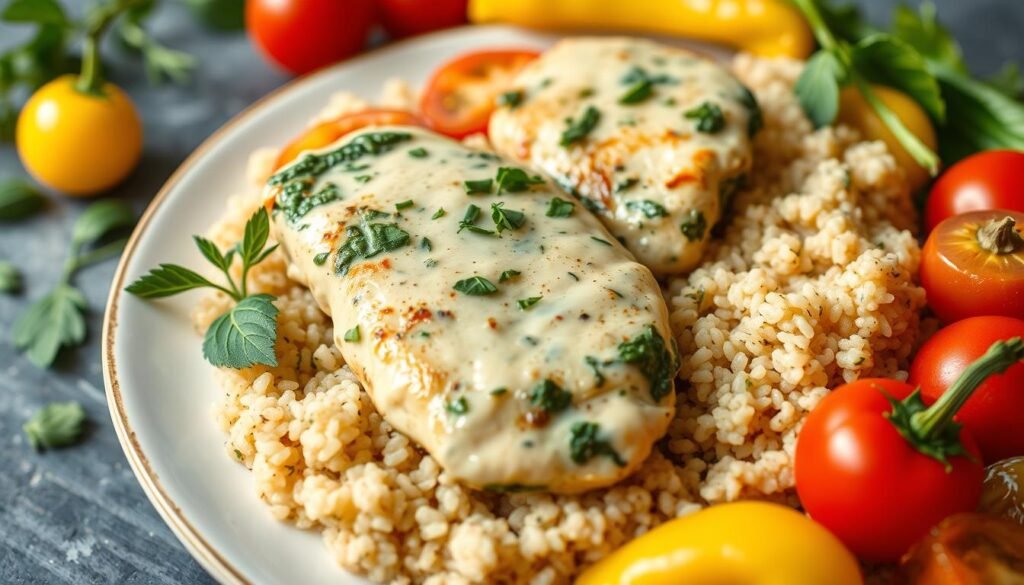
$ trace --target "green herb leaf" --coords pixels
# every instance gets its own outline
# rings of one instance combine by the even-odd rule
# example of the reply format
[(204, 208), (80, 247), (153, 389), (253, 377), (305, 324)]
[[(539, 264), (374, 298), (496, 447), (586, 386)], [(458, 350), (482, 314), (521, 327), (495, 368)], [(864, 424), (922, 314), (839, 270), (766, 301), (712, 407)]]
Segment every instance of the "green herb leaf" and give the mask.
[(566, 391), (553, 381), (546, 379), (536, 385), (531, 391), (529, 397), (530, 404), (541, 409), (550, 414), (557, 414), (569, 408), (572, 404), (572, 394)]
[(224, 31), (242, 30), (244, 26), (244, 8), (245, 0), (185, 0), (187, 4), (200, 21), (214, 29)]
[(193, 289), (205, 287), (221, 288), (216, 285), (201, 275), (187, 268), (173, 264), (162, 264), (157, 268), (153, 269), (125, 288), (125, 291), (141, 298), (159, 298), (171, 296)]
[(821, 50), (814, 54), (807, 62), (794, 88), (798, 101), (811, 122), (818, 128), (831, 124), (835, 120), (839, 106), (839, 89), (846, 76), (844, 68), (832, 52)]
[(445, 406), (446, 411), (455, 416), (461, 416), (467, 414), (469, 411), (469, 404), (465, 397), (457, 397), (457, 399), (447, 402)]
[(609, 457), (617, 466), (623, 467), (627, 464), (616, 451), (608, 440), (600, 437), (600, 426), (596, 423), (584, 421), (580, 421), (573, 424), (570, 430), (570, 456), (574, 462), (580, 465), (585, 464), (593, 458), (599, 456)]
[(105, 200), (90, 205), (76, 220), (72, 228), (71, 241), (73, 253), (85, 245), (95, 242), (117, 230), (132, 226), (135, 222), (135, 216), (131, 209), (125, 204), (119, 201), (111, 200)]
[(1024, 79), (1017, 63), (1007, 62), (1003, 66), (998, 73), (986, 79), (985, 83), (989, 86), (1010, 98), (1019, 101), (1024, 95)]
[(429, 154), (425, 148), (421, 147), (417, 147), (408, 151), (409, 156), (416, 158), (426, 158)]
[(523, 212), (507, 209), (504, 208), (504, 202), (498, 202), (491, 205), (492, 211), (491, 216), (494, 223), (499, 234), (506, 230), (514, 230), (519, 228), (525, 224), (526, 218)]
[(520, 309), (525, 311), (531, 308), (544, 297), (538, 296), (536, 297), (530, 297), (523, 299), (516, 300)]
[(639, 183), (639, 178), (635, 177), (627, 177), (619, 181), (615, 186), (614, 191), (618, 193), (626, 191), (630, 189)]
[(324, 264), (330, 256), (330, 252), (324, 252), (316, 254), (313, 258), (314, 265), (320, 266)]
[(157, 84), (166, 79), (180, 84), (187, 81), (197, 62), (195, 57), (185, 52), (172, 49), (159, 43), (156, 39), (149, 34), (142, 23), (146, 15), (130, 11), (121, 20), (117, 30), (123, 45), (136, 52), (142, 56), (147, 76), (152, 83)]
[(359, 326), (358, 325), (345, 332), (343, 336), (343, 340), (347, 342), (359, 342), (361, 339), (361, 335)]
[(207, 239), (200, 236), (193, 236), (194, 241), (202, 254), (208, 261), (223, 272), (227, 272), (231, 266), (236, 250), (232, 249), (227, 252), (227, 254), (223, 254), (215, 243)]
[(585, 110), (576, 120), (568, 119), (566, 128), (561, 135), (560, 145), (565, 147), (582, 140), (596, 127), (601, 118), (601, 114), (599, 110), (593, 106), (588, 106)]
[(475, 233), (492, 236), (496, 234), (492, 230), (488, 230), (475, 225), (475, 223), (480, 214), (480, 208), (474, 204), (470, 204), (467, 208), (463, 218), (460, 222), (457, 233), (461, 233), (465, 229)]
[(347, 226), (346, 231), (348, 236), (345, 242), (339, 247), (335, 262), (335, 270), (337, 274), (346, 275), (353, 264), (360, 259), (368, 259), (382, 253), (393, 251), (410, 243), (410, 234), (393, 223), (370, 223), (369, 219), (376, 216), (368, 212), (361, 215), (359, 226)]
[(7, 221), (23, 219), (36, 213), (44, 207), (45, 200), (34, 186), (26, 181), (19, 179), (7, 179), (0, 182), (0, 221)]
[(650, 200), (632, 200), (626, 202), (626, 209), (633, 211), (638, 211), (643, 214), (646, 218), (651, 219), (661, 217), (668, 217), (668, 212), (662, 205)]
[(701, 105), (684, 113), (685, 118), (697, 121), (696, 126), (697, 131), (703, 133), (714, 134), (720, 131), (724, 128), (725, 122), (724, 114), (718, 105), (711, 102), (703, 102)]
[(674, 387), (673, 381), (680, 366), (675, 348), (674, 339), (671, 350), (667, 345), (664, 339), (658, 332), (653, 325), (648, 325), (642, 332), (630, 340), (619, 344), (618, 348), (619, 360), (624, 363), (635, 365), (650, 382), (650, 393), (655, 402), (660, 402), (662, 398), (672, 392)]
[(575, 206), (572, 202), (555, 197), (549, 202), (549, 203), (545, 216), (550, 217), (565, 218), (571, 216), (575, 210)]
[(495, 293), (498, 289), (495, 285), (485, 278), (478, 276), (474, 276), (469, 278), (457, 281), (453, 287), (457, 291), (470, 296), (483, 296)]
[(257, 264), (268, 256), (277, 246), (264, 250), (270, 232), (269, 215), (264, 207), (260, 207), (248, 220), (244, 228), (243, 239), (240, 248), (240, 255), (244, 266), (252, 266)]
[(266, 294), (259, 294), (244, 298), (229, 311), (215, 320), (210, 326), (206, 333), (203, 345), (203, 355), (213, 366), (239, 369), (259, 364), (275, 367), (278, 363), (274, 348), (277, 337), (277, 319), (278, 309), (273, 304), (274, 297)]
[(7, 6), (0, 17), (6, 22), (47, 24), (62, 27), (66, 27), (71, 25), (63, 9), (57, 0), (12, 0)]
[(852, 54), (855, 68), (869, 81), (897, 89), (907, 94), (923, 107), (933, 119), (942, 122), (945, 117), (945, 105), (937, 82), (928, 70), (925, 60), (908, 44), (895, 37), (882, 33), (865, 38), (854, 47)]
[(653, 94), (653, 86), (650, 81), (645, 79), (636, 82), (619, 98), (618, 103), (625, 105), (631, 105), (643, 102)]
[(15, 322), (12, 329), (12, 340), (15, 347), (24, 352), (30, 361), (41, 369), (51, 365), (61, 347), (81, 344), (85, 339), (86, 325), (83, 315), (87, 301), (77, 289), (67, 284), (61, 283), (51, 292), (31, 305)]
[(395, 204), (396, 211), (400, 211), (399, 212), (414, 206), (414, 200), (406, 200)]
[(421, 241), (421, 246), (420, 244), (421, 249), (428, 251), (432, 251), (432, 243), (428, 238), (424, 237)]
[(471, 195), (476, 194), (488, 194), (492, 191), (493, 180), (488, 178), (489, 179), (469, 180), (464, 181), (464, 186), (466, 193)]
[(86, 418), (86, 414), (83, 408), (79, 403), (71, 401), (60, 403), (51, 403), (38, 410), (23, 426), (23, 430), (33, 448), (38, 449), (63, 447), (75, 443), (81, 436)]
[(9, 262), (0, 260), (0, 293), (14, 293), (19, 291), (22, 285), (21, 276), (19, 272), (14, 265)]
[(707, 222), (702, 212), (692, 208), (688, 213), (684, 215), (680, 227), (682, 233), (690, 242), (699, 241), (704, 237), (707, 227)]
[(930, 67), (938, 80), (949, 111), (946, 122), (939, 130), (939, 143), (943, 160), (948, 166), (974, 152), (992, 149), (1007, 149), (1024, 150), (1024, 104), (1014, 100), (986, 85), (941, 64), (930, 63)]
[(517, 107), (522, 103), (524, 96), (523, 90), (512, 90), (500, 94), (497, 99), (497, 105), (500, 107), (509, 107), (511, 110)]
[(522, 274), (517, 270), (506, 270), (501, 273), (499, 279), (499, 283), (505, 282)]
[(753, 137), (764, 125), (763, 114), (756, 97), (750, 89), (745, 86), (741, 85), (741, 92), (738, 96), (738, 99), (748, 111), (748, 137)]
[(919, 54), (927, 59), (949, 67), (961, 73), (967, 72), (959, 44), (946, 28), (937, 21), (935, 5), (930, 2), (922, 2), (917, 13), (909, 7), (901, 5), (894, 9), (892, 23), (892, 34), (915, 49)]
[(513, 193), (527, 191), (532, 185), (543, 184), (544, 180), (538, 175), (531, 176), (525, 171), (515, 167), (499, 167), (496, 176), (498, 194), (506, 192)]
[(438, 219), (442, 217), (446, 214), (444, 208), (438, 208), (435, 212), (431, 217), (432, 221)]

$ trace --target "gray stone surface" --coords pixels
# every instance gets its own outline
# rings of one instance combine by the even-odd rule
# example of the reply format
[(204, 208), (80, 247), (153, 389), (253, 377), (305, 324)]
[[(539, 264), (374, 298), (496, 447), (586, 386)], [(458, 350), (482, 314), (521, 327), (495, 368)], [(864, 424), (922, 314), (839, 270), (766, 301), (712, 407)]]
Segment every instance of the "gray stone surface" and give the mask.
[[(208, 583), (213, 581), (189, 556), (151, 507), (124, 459), (110, 422), (102, 388), (99, 333), (103, 307), (115, 264), (113, 260), (84, 271), (76, 281), (89, 300), (89, 338), (85, 346), (63, 353), (51, 370), (41, 371), (17, 354), (9, 344), (9, 328), (15, 317), (55, 281), (64, 256), (70, 222), (85, 204), (56, 196), (47, 213), (17, 225), (0, 224), (0, 258), (11, 260), (25, 273), (26, 292), (16, 297), (0, 297), (0, 583)], [(191, 84), (155, 87), (147, 83), (139, 63), (108, 47), (112, 78), (132, 95), (145, 121), (145, 158), (130, 179), (111, 194), (141, 211), (175, 167), (209, 134), (248, 104), (285, 81), (285, 77), (267, 67), (251, 49), (243, 34), (215, 34), (198, 27), (179, 3), (171, 2), (154, 18), (154, 31), (165, 43), (192, 51), (202, 62)], [(959, 37), (974, 72), (991, 74), (1006, 60), (1024, 61), (1020, 32), (1024, 27), (1024, 3), (1020, 0), (939, 0), (939, 13)], [(91, 422), (86, 440), (74, 448), (40, 454), (33, 452), (21, 433), (21, 424), (37, 407), (54, 400), (78, 400), (86, 406)], [(0, 176), (23, 174), (12, 145), (0, 144)], [(860, 1), (874, 20), (884, 22), (894, 1)], [(19, 31), (0, 24), (0, 50), (19, 39)]]

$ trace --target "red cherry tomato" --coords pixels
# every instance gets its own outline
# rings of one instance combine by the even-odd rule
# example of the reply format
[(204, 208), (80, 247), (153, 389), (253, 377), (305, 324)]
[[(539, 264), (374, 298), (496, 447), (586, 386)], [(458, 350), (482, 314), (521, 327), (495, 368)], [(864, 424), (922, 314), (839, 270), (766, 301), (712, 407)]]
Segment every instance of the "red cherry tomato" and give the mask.
[(479, 132), (485, 132), (498, 95), (509, 88), (514, 77), (524, 66), (535, 59), (540, 53), (530, 50), (489, 50), (465, 54), (445, 64), (435, 71), (425, 88), (419, 108), (432, 129), (457, 139)]
[[(966, 367), (985, 353), (994, 342), (1024, 335), (1024, 320), (1006, 317), (991, 316), (969, 318), (952, 324), (940, 330), (921, 347), (911, 364), (909, 382), (920, 387), (927, 401), (937, 400), (961, 374)], [(989, 463), (1024, 454), (1024, 365), (1019, 363), (1010, 367), (1004, 374), (991, 376), (982, 383), (959, 411), (957, 418), (977, 441), (985, 461)]]
[(468, 0), (377, 0), (377, 6), (380, 17), (385, 29), (392, 37), (399, 38), (455, 26), (466, 23)]
[(275, 168), (280, 168), (297, 157), (301, 152), (325, 147), (351, 132), (369, 126), (395, 125), (416, 126), (425, 126), (424, 121), (412, 113), (400, 110), (371, 109), (342, 116), (332, 120), (318, 124), (306, 130), (283, 148), (276, 161)]
[(947, 169), (933, 184), (926, 204), (925, 221), (928, 231), (932, 230), (942, 221), (950, 217), (970, 211), (994, 209), (1024, 211), (1024, 152), (1008, 150), (992, 150), (978, 153), (964, 159)]
[[(864, 379), (838, 387), (809, 414), (798, 437), (795, 454), (795, 474), (797, 490), (801, 503), (810, 516), (830, 530), (856, 555), (869, 561), (895, 562), (933, 526), (949, 515), (973, 510), (979, 501), (985, 473), (978, 457), (951, 456), (949, 472), (939, 461), (920, 452), (903, 436), (887, 415), (893, 408), (882, 390), (900, 401), (910, 395), (914, 388), (909, 384), (887, 379)], [(966, 431), (960, 431), (960, 440), (968, 452), (978, 456), (977, 446)]]
[(1024, 236), (1019, 232), (1024, 225), (1024, 213), (1000, 210), (970, 212), (950, 218), (942, 222), (931, 232), (922, 250), (920, 269), (920, 280), (927, 294), (928, 303), (942, 322), (950, 323), (963, 318), (986, 315), (1000, 315), (1024, 318)]
[(268, 59), (294, 74), (303, 74), (347, 58), (362, 50), (375, 20), (375, 13), (372, 0), (247, 0), (246, 5), (246, 27), (250, 37)]

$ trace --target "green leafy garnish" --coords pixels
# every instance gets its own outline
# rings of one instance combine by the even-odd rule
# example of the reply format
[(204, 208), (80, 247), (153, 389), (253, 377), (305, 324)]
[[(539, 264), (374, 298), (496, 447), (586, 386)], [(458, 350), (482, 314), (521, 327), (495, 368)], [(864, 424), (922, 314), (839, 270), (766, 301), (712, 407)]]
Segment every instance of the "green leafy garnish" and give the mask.
[(687, 240), (692, 242), (701, 240), (704, 236), (707, 228), (707, 223), (703, 213), (697, 209), (692, 209), (683, 216), (683, 220), (680, 224), (680, 230)]
[(409, 244), (411, 235), (394, 223), (371, 222), (370, 219), (377, 216), (365, 211), (360, 217), (359, 225), (346, 227), (347, 240), (339, 247), (335, 262), (335, 273), (342, 275), (346, 275), (353, 264), (361, 259), (365, 260), (386, 252), (390, 252)]
[(500, 94), (497, 99), (497, 105), (500, 107), (508, 107), (511, 109), (518, 107), (522, 102), (524, 98), (524, 94), (522, 90), (512, 90)]
[[(259, 364), (273, 366), (278, 364), (274, 348), (277, 337), (277, 307), (273, 305), (274, 296), (266, 294), (249, 295), (247, 277), (252, 267), (264, 261), (278, 246), (266, 246), (269, 236), (269, 215), (262, 206), (250, 218), (245, 225), (242, 242), (224, 254), (213, 242), (197, 236), (193, 239), (206, 259), (224, 274), (227, 285), (219, 285), (190, 269), (174, 264), (162, 264), (126, 287), (126, 291), (141, 298), (149, 299), (166, 297), (197, 288), (215, 288), (237, 301), (234, 307), (211, 323), (204, 337), (203, 356), (216, 367), (243, 368)], [(238, 282), (231, 276), (230, 269), (237, 255), (243, 268)]]
[(495, 293), (498, 289), (495, 285), (485, 278), (478, 276), (474, 276), (469, 278), (457, 281), (453, 286), (453, 289), (467, 295), (474, 296), (483, 296)]
[(520, 309), (525, 311), (531, 308), (542, 299), (541, 295), (536, 297), (530, 297), (523, 299), (516, 300)]
[(599, 367), (603, 364), (595, 356), (585, 356), (584, 361), (592, 370), (596, 379), (596, 387), (602, 387), (605, 382), (605, 377)]
[(313, 261), (315, 265), (319, 266), (324, 264), (329, 257), (330, 253), (328, 252), (317, 253), (313, 258)]
[(670, 349), (653, 325), (648, 325), (642, 332), (630, 340), (619, 344), (618, 349), (619, 361), (637, 366), (650, 383), (650, 392), (653, 399), (658, 402), (673, 390), (673, 381), (680, 365), (674, 346)]
[(409, 156), (416, 158), (426, 158), (429, 154), (425, 148), (421, 147), (417, 147), (408, 151)]
[(23, 430), (33, 448), (37, 450), (67, 446), (76, 442), (83, 432), (87, 414), (78, 402), (49, 403), (36, 412), (23, 426)]
[(720, 131), (724, 128), (725, 122), (724, 114), (718, 105), (714, 103), (705, 101), (700, 105), (684, 113), (684, 118), (692, 120), (696, 120), (696, 131), (703, 133), (714, 134)]
[(834, 53), (825, 51), (820, 51), (812, 56), (806, 63), (804, 69), (795, 86), (795, 93), (808, 118), (818, 128), (832, 123), (838, 113), (840, 84), (843, 79), (843, 68)]
[(496, 174), (497, 190), (499, 194), (507, 192), (512, 193), (527, 191), (532, 185), (543, 184), (544, 180), (539, 176), (535, 175), (531, 176), (523, 170), (515, 167), (499, 167)]
[(582, 140), (596, 127), (601, 118), (601, 113), (595, 106), (588, 106), (582, 114), (576, 120), (566, 119), (567, 126), (561, 136), (560, 145), (565, 147)]
[(653, 93), (653, 85), (646, 79), (635, 82), (619, 99), (618, 104), (629, 105), (640, 103), (650, 97)]
[(343, 336), (343, 340), (347, 342), (359, 342), (361, 339), (361, 335), (359, 326), (358, 325), (346, 331)]
[(521, 272), (517, 270), (506, 270), (501, 273), (499, 279), (499, 283), (504, 282), (520, 275), (521, 275)]
[(435, 212), (431, 217), (432, 221), (438, 219), (442, 217), (446, 214), (446, 211), (442, 208), (438, 208)]
[(551, 414), (555, 414), (564, 411), (572, 405), (572, 394), (566, 391), (553, 381), (546, 379), (536, 385), (531, 391), (529, 395), (530, 404), (543, 410)]
[(635, 177), (627, 177), (616, 183), (614, 190), (617, 194), (618, 193), (626, 191), (630, 189), (639, 183), (639, 178)]
[(457, 399), (447, 402), (445, 406), (446, 411), (455, 416), (461, 416), (467, 414), (469, 411), (469, 404), (465, 397), (460, 396)]
[(600, 426), (596, 423), (584, 421), (580, 421), (573, 424), (570, 430), (570, 458), (579, 465), (585, 464), (593, 458), (599, 456), (609, 457), (617, 466), (624, 467), (626, 463), (612, 446), (608, 440), (600, 437)]
[(45, 200), (34, 186), (26, 181), (19, 179), (7, 179), (0, 181), (0, 221), (18, 220), (33, 215), (43, 208)]
[(470, 180), (464, 181), (464, 187), (467, 194), (488, 194), (491, 192), (493, 184), (493, 180), (489, 178), (488, 179)]
[(427, 251), (432, 251), (432, 243), (429, 239), (429, 238), (424, 237), (421, 241), (420, 248)]
[(646, 218), (651, 219), (659, 217), (668, 217), (668, 212), (662, 205), (650, 200), (632, 200), (626, 202), (626, 209), (633, 211), (638, 211), (643, 214)]
[(739, 100), (748, 111), (748, 136), (752, 137), (763, 127), (764, 121), (762, 112), (755, 96), (747, 87), (741, 85), (741, 92), (738, 97)]
[(14, 293), (21, 289), (22, 282), (20, 273), (12, 263), (0, 260), (0, 293)]
[(86, 325), (83, 313), (86, 307), (86, 300), (80, 291), (71, 284), (72, 278), (78, 270), (99, 262), (119, 253), (125, 244), (125, 238), (101, 244), (110, 235), (134, 224), (135, 218), (131, 209), (119, 201), (101, 201), (90, 206), (79, 216), (73, 225), (69, 253), (60, 279), (52, 291), (31, 305), (15, 322), (12, 329), (13, 344), (18, 349), (24, 351), (29, 360), (38, 367), (47, 367), (53, 362), (61, 348), (81, 344), (85, 339)]
[(525, 213), (518, 211), (504, 208), (504, 202), (498, 202), (491, 205), (492, 210), (491, 215), (493, 221), (499, 234), (506, 230), (514, 230), (519, 228), (526, 223)]
[(495, 235), (494, 231), (480, 227), (475, 224), (480, 214), (480, 208), (474, 204), (470, 204), (467, 208), (463, 218), (459, 223), (459, 228), (457, 233), (461, 233), (465, 228), (472, 232), (484, 235)]
[(406, 200), (395, 204), (396, 211), (400, 211), (399, 212), (414, 206), (414, 200)]
[(562, 218), (569, 217), (574, 213), (575, 206), (572, 202), (556, 197), (554, 197), (549, 203), (545, 216), (550, 217)]

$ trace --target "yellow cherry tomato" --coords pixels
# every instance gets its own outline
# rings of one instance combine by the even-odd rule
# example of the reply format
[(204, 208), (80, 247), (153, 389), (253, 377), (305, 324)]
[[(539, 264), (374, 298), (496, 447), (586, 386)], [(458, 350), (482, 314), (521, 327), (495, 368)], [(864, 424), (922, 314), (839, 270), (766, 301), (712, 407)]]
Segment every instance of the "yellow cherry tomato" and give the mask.
[[(929, 171), (918, 164), (915, 160), (903, 147), (866, 101), (856, 86), (848, 86), (841, 91), (838, 122), (851, 126), (859, 130), (865, 139), (883, 141), (898, 163), (903, 168), (912, 191), (917, 191), (929, 181)], [(879, 85), (870, 85), (872, 92), (891, 110), (895, 113), (906, 128), (934, 152), (937, 147), (937, 140), (935, 131), (927, 114), (912, 98), (897, 90)]]
[(38, 182), (63, 193), (76, 196), (89, 196), (111, 188), (123, 180), (137, 164), (142, 150), (142, 125), (135, 108), (130, 99), (115, 85), (106, 82), (97, 94), (83, 93), (76, 86), (78, 76), (64, 75), (44, 85), (31, 96), (19, 116), (16, 131), (16, 146), (23, 165)]
[(717, 505), (691, 515), (670, 521), (625, 545), (589, 569), (576, 581), (577, 585), (863, 585), (863, 580), (857, 561), (830, 532), (799, 512), (777, 504), (751, 501)]

